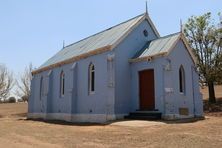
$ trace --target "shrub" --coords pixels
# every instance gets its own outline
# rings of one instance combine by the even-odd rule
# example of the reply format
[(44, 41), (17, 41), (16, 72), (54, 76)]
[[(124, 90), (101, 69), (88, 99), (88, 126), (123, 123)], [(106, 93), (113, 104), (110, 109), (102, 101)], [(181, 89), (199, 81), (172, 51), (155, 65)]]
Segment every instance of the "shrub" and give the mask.
[(8, 103), (15, 103), (16, 101), (15, 97), (11, 97), (8, 99)]
[(24, 95), (26, 96), (22, 96), (22, 98), (21, 98), (24, 102), (28, 102), (28, 96)]

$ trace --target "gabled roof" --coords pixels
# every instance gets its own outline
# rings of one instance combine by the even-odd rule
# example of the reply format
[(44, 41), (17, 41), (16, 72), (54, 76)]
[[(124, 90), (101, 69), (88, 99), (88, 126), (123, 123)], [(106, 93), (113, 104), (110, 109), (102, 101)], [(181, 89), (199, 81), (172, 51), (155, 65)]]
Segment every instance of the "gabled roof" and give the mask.
[(122, 23), (110, 28), (91, 36), (72, 44), (67, 46), (60, 51), (52, 57), (42, 65), (36, 70), (31, 73), (35, 74), (49, 69), (56, 67), (76, 61), (89, 56), (101, 53), (107, 51), (111, 50), (117, 46), (137, 25), (141, 22), (146, 19), (150, 24), (157, 36), (159, 36), (159, 34), (156, 29), (149, 17), (146, 13), (141, 15), (140, 15)]
[(131, 60), (130, 58), (130, 62), (137, 62), (150, 59), (151, 58), (156, 57), (169, 55), (172, 50), (176, 46), (177, 42), (181, 39), (184, 43), (194, 63), (196, 63), (196, 59), (194, 55), (192, 50), (188, 44), (187, 41), (184, 36), (183, 33), (179, 32), (177, 33), (176, 33), (162, 37), (159, 38), (148, 42), (147, 43)]

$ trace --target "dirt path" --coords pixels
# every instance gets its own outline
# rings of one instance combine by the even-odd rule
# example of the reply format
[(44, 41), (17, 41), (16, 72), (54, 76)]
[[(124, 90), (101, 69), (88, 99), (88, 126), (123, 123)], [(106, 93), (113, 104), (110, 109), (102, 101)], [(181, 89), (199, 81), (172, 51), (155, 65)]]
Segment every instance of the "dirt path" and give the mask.
[(105, 125), (88, 125), (66, 124), (61, 122), (49, 123), (38, 121), (34, 121), (26, 120), (24, 116), (27, 109), (27, 104), (6, 104), (4, 105), (0, 104), (0, 115), (4, 117), (0, 117), (0, 147), (4, 147), (11, 148), (9, 147), (26, 148), (39, 147), (43, 148), (45, 147), (50, 148), (69, 147), (67, 148), (76, 147), (97, 147), (101, 148), (108, 147), (117, 147), (121, 148), (125, 147), (129, 148), (140, 147), (189, 147), (198, 147), (202, 148), (207, 147), (222, 147), (222, 117), (208, 117), (204, 120), (188, 123), (153, 122), (147, 121), (121, 121)]

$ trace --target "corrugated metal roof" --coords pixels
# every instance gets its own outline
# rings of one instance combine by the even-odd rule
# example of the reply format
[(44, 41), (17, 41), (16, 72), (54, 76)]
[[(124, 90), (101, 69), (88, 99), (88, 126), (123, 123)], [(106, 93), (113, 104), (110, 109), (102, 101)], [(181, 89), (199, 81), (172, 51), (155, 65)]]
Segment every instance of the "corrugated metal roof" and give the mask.
[(181, 33), (176, 33), (174, 34), (168, 35), (154, 40), (150, 41), (137, 53), (136, 54), (133, 58), (134, 59), (136, 58), (140, 58), (152, 56), (163, 53), (167, 53), (180, 36)]
[(144, 14), (142, 14), (127, 21), (122, 23), (103, 31), (91, 36), (72, 44), (67, 46), (60, 51), (42, 65), (38, 68), (40, 69), (49, 66), (53, 64), (58, 63), (71, 58), (90, 52), (96, 49), (101, 48), (106, 46), (115, 44), (117, 40), (118, 40), (132, 27), (146, 15)]

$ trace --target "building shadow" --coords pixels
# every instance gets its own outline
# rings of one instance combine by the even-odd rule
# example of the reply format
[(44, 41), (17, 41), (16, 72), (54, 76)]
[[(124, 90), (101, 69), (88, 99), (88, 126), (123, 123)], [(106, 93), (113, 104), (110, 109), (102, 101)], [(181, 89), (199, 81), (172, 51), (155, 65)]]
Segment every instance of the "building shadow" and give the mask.
[(163, 120), (159, 121), (167, 124), (178, 124), (193, 123), (198, 122), (206, 119), (204, 118), (206, 117), (196, 117), (194, 118), (181, 119), (171, 120)]
[(106, 123), (86, 123), (88, 122), (84, 123), (71, 122), (59, 120), (53, 120), (37, 119), (29, 119), (25, 118), (27, 119), (20, 119), (18, 120), (28, 121), (32, 121), (45, 123), (50, 124), (58, 125), (73, 126), (105, 126), (108, 124)]
[(28, 119), (26, 118), (26, 114), (17, 114), (17, 116), (22, 117), (24, 117), (16, 120), (29, 121), (40, 122), (50, 124), (58, 125), (73, 126), (104, 126), (111, 125), (118, 122), (136, 121), (158, 122), (156, 123), (161, 122), (167, 124), (178, 124), (193, 123), (198, 122), (206, 119), (204, 118), (206, 117), (196, 118), (183, 119), (171, 120), (138, 120), (126, 119), (122, 119), (118, 120), (110, 121), (103, 123), (87, 123), (71, 122), (59, 120), (52, 120), (38, 119)]

